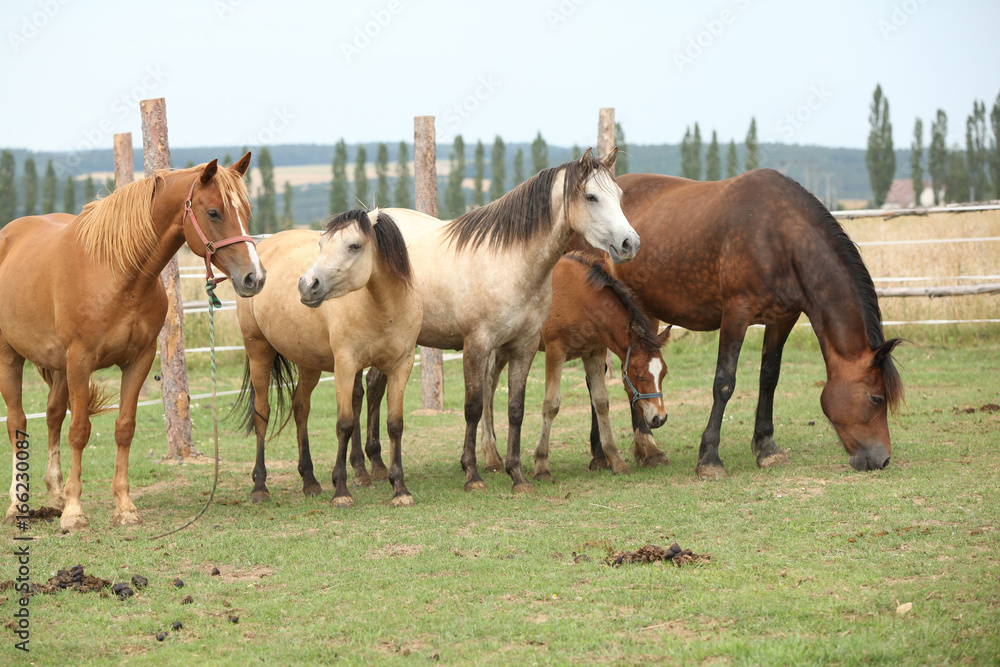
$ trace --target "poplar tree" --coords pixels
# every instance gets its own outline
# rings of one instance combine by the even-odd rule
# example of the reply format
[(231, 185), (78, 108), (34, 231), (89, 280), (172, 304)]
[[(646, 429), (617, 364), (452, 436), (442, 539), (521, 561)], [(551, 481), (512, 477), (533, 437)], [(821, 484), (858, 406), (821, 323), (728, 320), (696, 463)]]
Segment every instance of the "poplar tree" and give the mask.
[(357, 151), (355, 171), (354, 172), (354, 197), (356, 206), (364, 208), (369, 207), (369, 183), (367, 175), (366, 166), (367, 153), (363, 145), (359, 145)]
[(512, 189), (524, 181), (524, 153), (523, 148), (519, 147), (514, 156), (512, 168), (512, 175), (513, 179), (512, 184)]
[(491, 153), (491, 181), (489, 193), (489, 197), (491, 201), (498, 199), (505, 193), (504, 183), (506, 179), (506, 146), (501, 138), (498, 134), (495, 139)]
[(29, 155), (25, 159), (23, 167), (24, 171), (24, 216), (36, 215), (38, 200), (38, 190), (39, 186), (37, 168), (33, 156)]
[(967, 169), (970, 192), (970, 200), (980, 200), (988, 196), (989, 188), (986, 170), (986, 125), (985, 104), (981, 101), (974, 101), (973, 113), (968, 116), (966, 126), (966, 153)]
[(706, 160), (706, 181), (716, 181), (721, 180), (721, 163), (720, 154), (716, 131), (713, 129), (711, 142), (707, 151)]
[(348, 210), (347, 189), (347, 180), (346, 167), (348, 158), (346, 144), (342, 138), (336, 145), (332, 165), (332, 176), (330, 194), (330, 205), (329, 214), (332, 216)]
[(67, 175), (63, 192), (63, 211), (72, 215), (76, 215), (76, 201), (75, 182), (72, 175)]
[(629, 164), (624, 132), (620, 123), (616, 122), (615, 127), (615, 145), (619, 148), (615, 164), (615, 177), (629, 173)]
[(461, 135), (457, 135), (454, 141), (451, 157), (451, 165), (445, 195), (445, 210), (449, 218), (454, 219), (466, 213), (466, 200), (463, 187), (466, 166), (465, 159), (465, 149), (464, 140)]
[[(245, 173), (244, 172), (243, 180), (248, 193), (252, 192), (251, 191), (252, 178), (251, 173), (252, 169), (249, 165)], [(246, 145), (240, 148), (240, 155), (242, 156), (246, 154), (249, 149)]]
[(911, 147), (910, 164), (912, 185), (914, 192), (915, 205), (920, 205), (920, 197), (924, 188), (923, 177), (923, 153), (922, 130), (922, 120), (918, 117), (915, 122), (913, 140)]
[(267, 234), (279, 231), (280, 227), (278, 223), (276, 207), (276, 188), (274, 178), (274, 164), (269, 150), (266, 146), (261, 148), (258, 154), (258, 167), (261, 179), (261, 187), (258, 193), (256, 210), (251, 220), (252, 225), (256, 230), (251, 233), (259, 234), (263, 233)]
[(48, 214), (56, 211), (56, 202), (58, 190), (58, 182), (52, 160), (48, 160), (45, 174), (42, 184), (41, 207), (39, 212), (42, 214)]
[(578, 160), (582, 157), (582, 153), (581, 149), (578, 145), (574, 144), (572, 148), (571, 155), (571, 160)]
[(948, 168), (945, 190), (945, 198), (950, 203), (962, 203), (970, 200), (970, 191), (969, 176), (967, 170), (967, 161), (960, 147), (956, 145), (949, 151)]
[(411, 208), (412, 204), (411, 194), (411, 179), (409, 166), (408, 149), (405, 141), (400, 141), (397, 151), (397, 170), (394, 197), (394, 206), (398, 208)]
[(536, 174), (549, 167), (549, 160), (547, 142), (543, 139), (540, 130), (531, 145), (532, 157), (532, 174)]
[(285, 181), (283, 195), (283, 212), (282, 229), (292, 229), (294, 226), (293, 203), (293, 189), (290, 181)]
[(17, 204), (16, 202), (17, 194), (15, 173), (16, 163), (14, 155), (12, 151), (5, 149), (0, 154), (0, 226), (4, 226), (16, 217)]
[(735, 141), (731, 139), (727, 153), (726, 178), (732, 178), (739, 174), (738, 157)]
[(91, 174), (88, 174), (84, 184), (84, 191), (83, 193), (84, 205), (88, 204), (96, 198), (96, 186)]
[(391, 196), (388, 173), (389, 169), (389, 153), (386, 143), (379, 143), (377, 150), (375, 168), (377, 178), (377, 182), (375, 196), (375, 205), (383, 208), (391, 206)]
[(755, 117), (752, 117), (750, 126), (747, 133), (745, 142), (746, 146), (746, 153), (744, 163), (744, 171), (755, 169), (760, 167), (760, 160), (757, 133), (757, 127)]
[(935, 204), (939, 204), (942, 190), (946, 186), (948, 172), (949, 160), (946, 142), (947, 132), (947, 116), (943, 110), (938, 109), (931, 127), (931, 139), (928, 152), (928, 171), (931, 177)]
[(988, 155), (988, 161), (992, 178), (993, 190), (993, 194), (994, 198), (1000, 199), (1000, 93), (992, 108), (990, 116), (990, 123), (992, 134), (990, 149)]
[(481, 140), (478, 140), (474, 154), (474, 184), (472, 196), (472, 205), (478, 207), (484, 205), (485, 199), (483, 188), (483, 184), (485, 173), (485, 149)]
[(889, 107), (887, 99), (883, 95), (881, 86), (877, 85), (874, 93), (869, 115), (870, 129), (866, 154), (866, 160), (874, 207), (879, 208), (884, 204), (895, 173), (896, 161), (892, 138), (892, 127), (889, 117)]

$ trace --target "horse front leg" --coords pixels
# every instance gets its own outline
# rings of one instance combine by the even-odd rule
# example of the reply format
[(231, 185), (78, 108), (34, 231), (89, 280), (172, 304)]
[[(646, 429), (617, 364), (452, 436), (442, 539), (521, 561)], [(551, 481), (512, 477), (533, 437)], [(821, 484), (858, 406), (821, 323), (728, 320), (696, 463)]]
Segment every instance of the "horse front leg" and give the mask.
[(360, 421), (359, 416), (363, 407), (364, 395), (364, 370), (360, 369), (355, 375), (351, 396), (352, 402), (352, 413), (354, 417), (354, 429), (351, 436), (350, 462), (354, 472), (353, 482), (354, 488), (369, 487), (373, 484), (372, 479), (367, 470), (365, 463), (365, 453), (361, 444)]
[(614, 440), (613, 432), (611, 428), (609, 410), (609, 398), (605, 376), (605, 360), (606, 356), (603, 352), (595, 356), (584, 356), (583, 361), (591, 396), (591, 400), (597, 419), (604, 458), (615, 474), (627, 474), (631, 472), (630, 468), (621, 456), (620, 452)]
[(751, 451), (755, 456), (758, 467), (765, 468), (789, 463), (788, 455), (774, 441), (773, 406), (774, 394), (779, 378), (783, 347), (799, 316), (797, 316), (779, 324), (770, 324), (766, 326), (763, 344), (759, 395), (756, 413), (754, 433), (751, 445)]
[(315, 477), (308, 435), (308, 420), (311, 409), (311, 395), (318, 383), (321, 375), (321, 371), (300, 366), (298, 380), (292, 399), (292, 409), (295, 422), (298, 447), (298, 463), (297, 468), (303, 483), (303, 494), (307, 496), (315, 496), (322, 493), (322, 487)]
[(338, 449), (335, 464), (332, 472), (331, 479), (334, 486), (333, 507), (346, 509), (353, 507), (353, 499), (348, 489), (346, 472), (348, 447), (355, 430), (355, 421), (357, 417), (353, 410), (353, 398), (355, 379), (360, 369), (351, 367), (348, 363), (343, 363), (339, 357), (335, 377), (335, 382), (337, 401), (337, 420), (336, 431), (338, 443)]
[(69, 399), (65, 373), (58, 371), (52, 371), (50, 376), (51, 384), (47, 401), (46, 414), (46, 420), (48, 435), (48, 461), (44, 479), (49, 495), (49, 502), (51, 507), (60, 510), (64, 509), (66, 500), (63, 490), (63, 477), (61, 467), (61, 458), (60, 443), (62, 426), (66, 417)]
[(22, 383), (24, 358), (14, 351), (4, 340), (0, 338), (0, 392), (7, 407), (7, 429), (12, 448), (12, 475), (9, 495), (11, 503), (6, 512), (5, 523), (15, 525), (19, 514), (18, 505), (18, 482), (27, 482), (28, 480), (24, 470), (18, 471), (18, 442), (28, 440), (24, 436), (27, 426), (22, 401)]
[(130, 447), (134, 436), (136, 419), (137, 404), (140, 391), (155, 358), (156, 346), (154, 340), (137, 359), (122, 369), (119, 415), (115, 425), (116, 456), (112, 489), (116, 505), (111, 522), (115, 527), (141, 524), (137, 509), (131, 500), (128, 476)]
[(387, 396), (387, 433), (390, 439), (390, 467), (388, 471), (388, 478), (392, 485), (394, 493), (390, 503), (393, 507), (413, 506), (415, 502), (412, 496), (405, 486), (401, 457), (401, 442), (403, 431), (404, 397), (405, 388), (413, 365), (413, 357), (410, 355), (388, 373)]
[(560, 389), (561, 375), (565, 359), (565, 354), (560, 346), (548, 345), (545, 354), (545, 393), (543, 403), (542, 425), (538, 443), (535, 450), (533, 476), (535, 480), (548, 480), (552, 479), (548, 464), (550, 448), (550, 438), (552, 425), (560, 409), (561, 403), (561, 393)]
[[(64, 491), (66, 498), (66, 504), (60, 520), (61, 531), (66, 532), (86, 528), (89, 524), (81, 506), (82, 484), (82, 453), (88, 443), (91, 432), (91, 425), (89, 409), (90, 399), (90, 378), (92, 370), (74, 359), (75, 355), (70, 355), (67, 379), (71, 416), (68, 441), (71, 449), (71, 465)], [(120, 451), (116, 455), (116, 470), (117, 470)], [(125, 470), (127, 475), (127, 463)]]
[(367, 416), (365, 453), (372, 465), (373, 475), (378, 480), (378, 471), (387, 469), (381, 456), (380, 429), (380, 407), (382, 399), (385, 394), (387, 385), (387, 376), (374, 366), (368, 369), (366, 380)]
[(645, 467), (653, 467), (670, 464), (667, 456), (657, 445), (650, 428), (638, 406), (634, 405), (630, 409), (634, 436), (633, 454), (635, 461)]
[(485, 491), (487, 487), (479, 475), (476, 459), (476, 434), (483, 410), (483, 388), (486, 366), (490, 352), (485, 346), (474, 344), (469, 336), (463, 346), (463, 371), (465, 386), (465, 411), (466, 429), (461, 460), (462, 469), (466, 474), (466, 481), (464, 487), (465, 491)]
[(507, 456), (504, 467), (513, 480), (513, 493), (532, 493), (535, 487), (526, 479), (522, 469), (520, 451), (521, 430), (523, 421), (526, 385), (528, 375), (532, 361), (537, 351), (540, 333), (536, 333), (526, 344), (510, 352), (508, 378), (509, 382), (508, 415), (509, 424)]
[(725, 477), (726, 473), (719, 452), (721, 425), (726, 406), (734, 391), (739, 354), (745, 335), (747, 325), (743, 322), (735, 322), (724, 317), (721, 329), (716, 371), (713, 386), (713, 403), (708, 423), (703, 433), (699, 449), (699, 458), (696, 468), (696, 473), (699, 477), (709, 479), (719, 479)]
[(486, 471), (498, 473), (505, 469), (496, 447), (496, 437), (494, 425), (494, 406), (495, 396), (501, 373), (509, 360), (506, 351), (496, 350), (491, 354), (486, 370), (481, 433), (481, 447), (485, 460), (484, 467)]
[(250, 365), (250, 377), (253, 390), (253, 397), (251, 421), (256, 437), (256, 451), (255, 464), (251, 475), (253, 483), (250, 500), (255, 503), (269, 502), (271, 498), (266, 485), (267, 473), (265, 459), (266, 435), (270, 415), (269, 392), (272, 368), (276, 355), (276, 350), (264, 339), (257, 339), (245, 345)]

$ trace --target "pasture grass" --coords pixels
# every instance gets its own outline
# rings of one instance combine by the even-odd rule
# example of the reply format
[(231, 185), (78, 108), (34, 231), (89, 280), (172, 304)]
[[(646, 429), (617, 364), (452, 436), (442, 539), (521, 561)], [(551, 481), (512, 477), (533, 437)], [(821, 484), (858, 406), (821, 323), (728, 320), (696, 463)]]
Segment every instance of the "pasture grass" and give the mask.
[[(886, 471), (855, 473), (818, 403), (825, 373), (815, 337), (804, 327), (791, 334), (776, 398), (776, 436), (792, 458), (788, 466), (760, 471), (750, 455), (761, 333), (751, 331), (741, 359), (738, 384), (724, 421), (722, 455), (731, 477), (721, 482), (700, 482), (693, 473), (700, 435), (709, 414), (716, 334), (678, 334), (667, 352), (669, 423), (654, 434), (672, 464), (619, 477), (587, 471), (589, 414), (582, 366), (572, 362), (562, 375), (563, 408), (553, 427), (550, 466), (557, 481), (537, 484), (534, 495), (513, 495), (507, 475), (487, 475), (488, 493), (466, 495), (458, 461), (463, 428), (460, 361), (445, 362), (446, 412), (437, 416), (420, 412), (417, 371), (408, 390), (403, 463), (416, 507), (392, 510), (388, 485), (353, 490), (355, 508), (338, 512), (330, 506), (335, 424), (333, 383), (321, 383), (315, 392), (310, 433), (322, 496), (302, 496), (292, 428), (268, 446), (270, 505), (249, 503), (254, 446), (230, 421), (222, 424), (220, 480), (215, 502), (194, 526), (156, 542), (148, 538), (182, 523), (201, 509), (211, 484), (212, 465), (161, 463), (166, 448), (160, 407), (141, 408), (131, 459), (131, 490), (145, 525), (110, 529), (113, 414), (95, 417), (93, 441), (84, 454), (84, 504), (92, 528), (62, 536), (56, 522), (31, 524), (31, 579), (42, 583), (57, 570), (81, 563), (89, 573), (118, 582), (142, 573), (151, 584), (128, 601), (70, 592), (31, 598), (31, 655), (15, 652), (13, 631), (0, 627), (2, 662), (29, 659), (36, 664), (347, 664), (395, 662), (469, 664), (816, 664), (988, 664), (1000, 656), (1000, 569), (997, 561), (1000, 412), (994, 411), (1000, 347), (995, 338), (959, 347), (939, 343), (936, 332), (909, 328), (902, 333), (919, 344), (897, 350), (908, 402), (892, 425), (894, 459)], [(674, 543), (713, 558), (702, 565), (605, 565), (608, 550)], [(523, 446), (526, 469), (539, 431), (544, 365), (539, 354), (529, 380)], [(44, 420), (30, 421), (33, 498), (44, 504)], [(618, 381), (613, 385), (613, 429), (623, 453), (631, 449), (627, 405)], [(197, 445), (210, 453), (211, 411), (199, 400), (192, 411)], [(222, 388), (238, 386), (242, 354), (220, 354)], [(45, 410), (39, 376), (26, 372), (28, 412)], [(207, 389), (207, 359), (191, 356), (193, 393)], [(5, 548), (0, 580), (16, 577), (16, 561)], [(10, 621), (17, 598), (8, 590), (0, 612)], [(497, 412), (505, 415), (505, 392), (499, 392)], [(504, 419), (498, 419), (498, 438), (505, 443)], [(14, 528), (1, 530), (13, 546)]]

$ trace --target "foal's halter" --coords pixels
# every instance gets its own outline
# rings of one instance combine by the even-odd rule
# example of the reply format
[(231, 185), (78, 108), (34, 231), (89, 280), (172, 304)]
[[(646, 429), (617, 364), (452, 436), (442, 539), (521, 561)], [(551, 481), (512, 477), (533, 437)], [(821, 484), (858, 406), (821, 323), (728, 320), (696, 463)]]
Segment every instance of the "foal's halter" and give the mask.
[(220, 283), (226, 280), (226, 276), (215, 278), (211, 263), (211, 257), (220, 248), (242, 242), (247, 242), (255, 246), (255, 240), (246, 235), (232, 237), (217, 241), (209, 241), (197, 220), (192, 207), (193, 191), (198, 179), (196, 178), (192, 183), (184, 205), (183, 217), (189, 217), (196, 232), (205, 247), (206, 283), (206, 291), (216, 307), (221, 307), (221, 303), (214, 294), (214, 288)]
[(662, 392), (640, 394), (628, 376), (629, 361), (631, 349), (631, 345), (628, 346), (623, 368), (623, 380), (632, 393), (631, 404), (633, 407), (639, 400), (648, 399), (663, 398)]

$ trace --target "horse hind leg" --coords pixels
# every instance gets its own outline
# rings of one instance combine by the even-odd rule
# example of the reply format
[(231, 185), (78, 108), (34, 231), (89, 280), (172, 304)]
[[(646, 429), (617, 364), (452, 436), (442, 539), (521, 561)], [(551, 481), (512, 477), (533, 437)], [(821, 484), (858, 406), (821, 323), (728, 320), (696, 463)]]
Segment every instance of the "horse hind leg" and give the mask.
[(484, 390), (483, 412), (481, 426), (481, 449), (485, 458), (484, 469), (488, 472), (498, 473), (504, 471), (504, 465), (499, 455), (496, 445), (496, 435), (494, 425), (494, 401), (502, 370), (508, 363), (509, 356), (504, 350), (496, 350), (490, 355), (490, 359), (487, 365)]
[(293, 394), (292, 403), (293, 414), (295, 422), (298, 447), (298, 471), (303, 482), (303, 493), (307, 496), (315, 496), (322, 493), (322, 487), (315, 477), (314, 472), (307, 427), (311, 406), (311, 395), (319, 381), (322, 372), (300, 366), (298, 383)]
[(534, 487), (526, 478), (523, 472), (521, 461), (521, 431), (523, 420), (527, 377), (534, 357), (537, 351), (540, 334), (536, 334), (527, 344), (511, 351), (509, 358), (508, 383), (509, 387), (508, 410), (508, 444), (505, 468), (512, 480), (514, 493), (530, 493), (534, 491)]
[(365, 463), (365, 453), (361, 445), (360, 418), (364, 397), (364, 372), (362, 368), (355, 375), (351, 398), (352, 402), (352, 410), (354, 417), (351, 438), (351, 445), (350, 460), (354, 473), (353, 484), (356, 488), (372, 486), (372, 478), (367, 471)]
[(7, 429), (12, 448), (12, 470), (10, 492), (11, 503), (6, 513), (5, 524), (14, 525), (18, 517), (17, 486), (19, 472), (17, 466), (18, 441), (26, 440), (24, 436), (27, 425), (22, 403), (22, 381), (24, 358), (15, 352), (4, 340), (0, 339), (0, 392), (7, 407)]
[(551, 430), (554, 420), (558, 414), (561, 406), (561, 400), (560, 381), (565, 359), (565, 355), (559, 345), (548, 345), (545, 354), (545, 390), (542, 414), (542, 425), (538, 443), (535, 450), (533, 476), (536, 481), (551, 480), (552, 476), (548, 466)]
[(763, 344), (759, 395), (756, 413), (754, 433), (751, 445), (751, 451), (754, 455), (758, 466), (763, 468), (787, 464), (789, 460), (787, 455), (774, 441), (773, 406), (774, 394), (779, 378), (783, 347), (798, 318), (796, 317), (778, 324), (766, 326)]
[(368, 369), (366, 381), (367, 418), (365, 452), (372, 467), (372, 478), (376, 480), (388, 479), (388, 472), (381, 455), (380, 428), (380, 406), (387, 389), (387, 376), (374, 366)]

